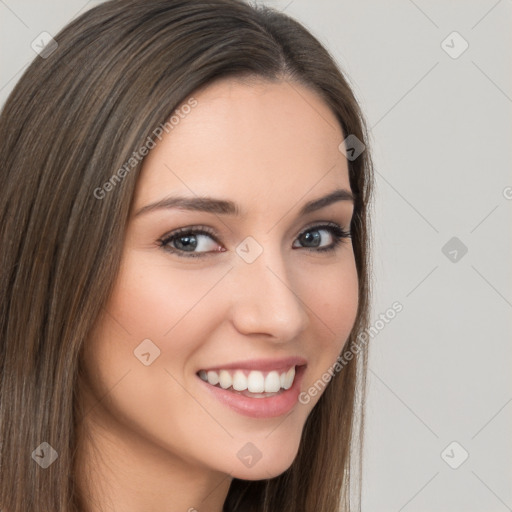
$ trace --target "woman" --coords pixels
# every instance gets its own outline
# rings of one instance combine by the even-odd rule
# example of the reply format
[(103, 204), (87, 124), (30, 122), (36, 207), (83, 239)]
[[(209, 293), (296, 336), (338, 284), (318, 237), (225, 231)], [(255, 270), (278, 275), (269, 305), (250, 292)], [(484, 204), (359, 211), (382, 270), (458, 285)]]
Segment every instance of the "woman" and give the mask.
[(367, 347), (356, 339), (369, 322), (369, 213), (373, 176), (365, 122), (348, 84), (322, 45), (298, 23), (281, 13), (236, 1), (112, 0), (93, 8), (68, 25), (29, 67), (8, 99), (0, 118), (1, 193), (0, 422), (0, 506), (4, 512), (47, 511), (322, 511), (353, 510), (348, 490), (359, 481)]

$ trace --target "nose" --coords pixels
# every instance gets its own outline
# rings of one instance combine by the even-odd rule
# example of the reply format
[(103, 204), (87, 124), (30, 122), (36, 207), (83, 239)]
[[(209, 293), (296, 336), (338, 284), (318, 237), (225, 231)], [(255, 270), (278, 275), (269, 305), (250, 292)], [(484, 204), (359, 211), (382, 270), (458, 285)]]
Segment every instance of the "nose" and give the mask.
[[(233, 324), (240, 333), (247, 335), (251, 334), (266, 335), (282, 343), (296, 338), (309, 324), (308, 310), (304, 301), (308, 297), (302, 297), (296, 288), (299, 272), (291, 273), (297, 277), (290, 279), (281, 256), (275, 256), (265, 249), (254, 262), (250, 263), (240, 260), (231, 272), (233, 288), (231, 295), (231, 311)], [(310, 282), (310, 276), (304, 276), (304, 283)], [(300, 291), (305, 292), (303, 286)]]

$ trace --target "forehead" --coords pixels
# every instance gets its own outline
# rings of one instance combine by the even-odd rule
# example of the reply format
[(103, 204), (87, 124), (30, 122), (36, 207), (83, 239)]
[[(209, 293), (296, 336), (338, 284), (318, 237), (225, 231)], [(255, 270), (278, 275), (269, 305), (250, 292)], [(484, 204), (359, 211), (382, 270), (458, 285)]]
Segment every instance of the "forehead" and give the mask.
[(302, 85), (286, 81), (272, 82), (261, 80), (242, 81), (230, 79), (223, 79), (199, 90), (183, 103), (195, 104), (193, 108), (178, 107), (179, 119), (145, 159), (136, 194), (136, 205), (173, 193), (226, 197), (236, 195), (240, 202), (260, 199), (260, 207), (265, 208), (265, 200), (293, 204), (309, 193), (316, 196), (340, 187), (350, 189), (347, 160), (338, 148), (344, 137), (335, 115), (317, 93)]

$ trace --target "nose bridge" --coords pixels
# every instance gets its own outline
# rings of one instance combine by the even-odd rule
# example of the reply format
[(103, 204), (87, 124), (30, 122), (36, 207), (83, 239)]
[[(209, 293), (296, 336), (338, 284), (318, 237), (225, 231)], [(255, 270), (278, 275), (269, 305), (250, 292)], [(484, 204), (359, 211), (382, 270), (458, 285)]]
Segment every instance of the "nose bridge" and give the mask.
[[(244, 257), (243, 252), (232, 273), (237, 292), (233, 294), (233, 321), (237, 329), (244, 334), (254, 333), (271, 335), (280, 341), (286, 341), (295, 337), (306, 328), (309, 318), (304, 304), (295, 287), (297, 283), (293, 279), (293, 274), (286, 268), (286, 264), (280, 251), (265, 247), (261, 253), (250, 263)], [(254, 246), (249, 249), (254, 251)]]

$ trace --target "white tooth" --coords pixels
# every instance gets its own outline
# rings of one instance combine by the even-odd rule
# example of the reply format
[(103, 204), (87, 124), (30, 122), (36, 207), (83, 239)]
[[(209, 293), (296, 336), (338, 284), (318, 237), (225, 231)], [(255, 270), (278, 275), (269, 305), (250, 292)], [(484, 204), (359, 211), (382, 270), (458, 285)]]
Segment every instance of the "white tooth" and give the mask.
[(265, 380), (261, 371), (251, 371), (247, 380), (248, 386), (248, 390), (253, 393), (260, 393), (264, 392), (265, 388)]
[(219, 376), (217, 372), (215, 371), (208, 371), (207, 373), (207, 377), (208, 381), (211, 385), (215, 385), (219, 383)]
[(226, 389), (232, 386), (232, 380), (231, 376), (228, 371), (224, 370), (221, 370), (219, 376), (219, 380), (220, 386), (224, 389)]
[(280, 390), (281, 386), (280, 376), (278, 372), (276, 371), (272, 371), (266, 376), (265, 380), (265, 384), (264, 388), (265, 392), (270, 393), (277, 392)]
[(280, 387), (284, 388), (286, 379), (286, 372), (281, 374), (280, 375)]
[(203, 370), (202, 370), (199, 372), (199, 376), (203, 381), (207, 381), (208, 380), (207, 375), (207, 373)]
[(284, 386), (283, 386), (285, 390), (289, 389), (292, 386), (295, 375), (295, 367), (292, 367), (286, 374), (284, 381)]
[(234, 375), (233, 380), (233, 389), (237, 391), (243, 391), (247, 389), (247, 383), (248, 379), (247, 378), (242, 371), (238, 370), (237, 370)]

